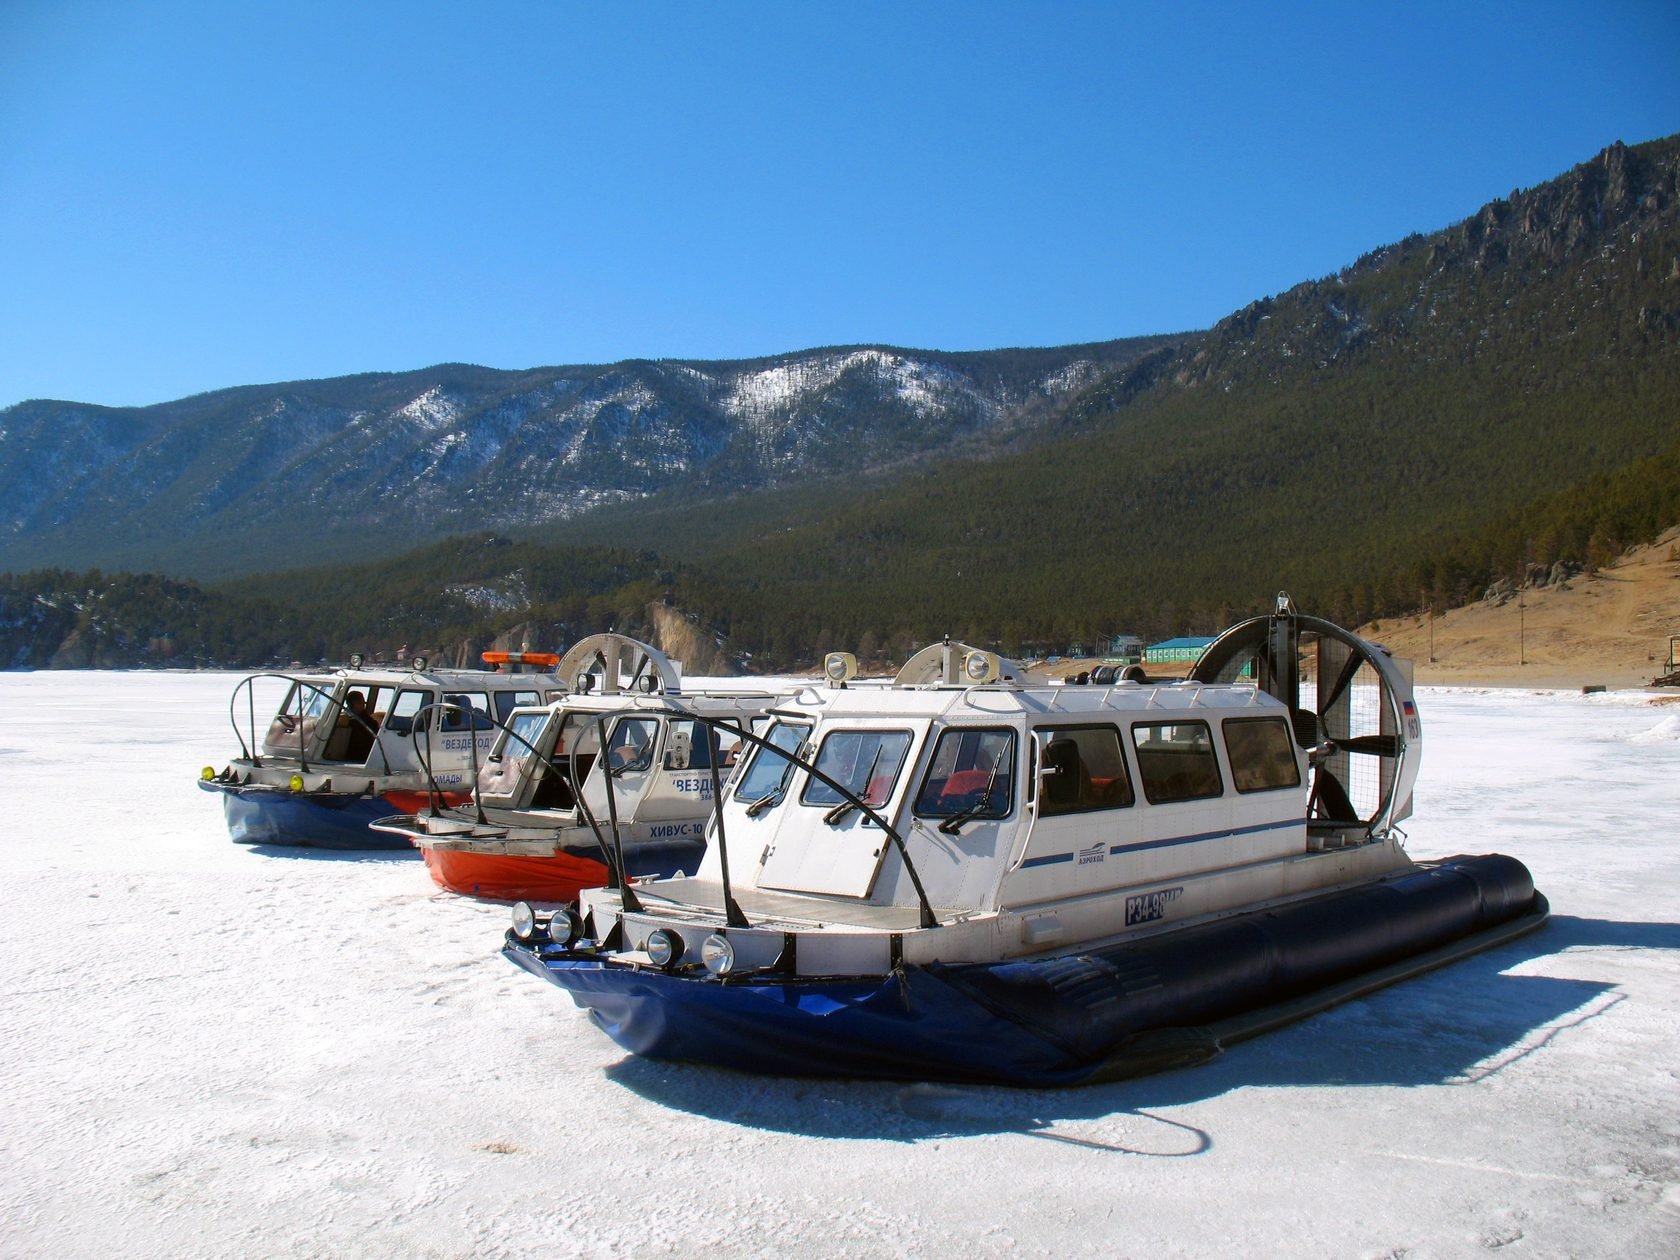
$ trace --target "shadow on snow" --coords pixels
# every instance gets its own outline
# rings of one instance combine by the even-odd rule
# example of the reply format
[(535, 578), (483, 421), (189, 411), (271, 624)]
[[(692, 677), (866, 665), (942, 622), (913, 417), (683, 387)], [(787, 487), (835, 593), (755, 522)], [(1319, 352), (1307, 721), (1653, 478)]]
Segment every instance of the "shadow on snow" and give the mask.
[(238, 847), (269, 857), (339, 862), (408, 862), (421, 858), (421, 851), (416, 847), (373, 849), (340, 849), (302, 845), (268, 844), (243, 844)]
[[(1152, 1112), (1208, 1100), (1241, 1088), (1340, 1086), (1461, 1086), (1474, 1084), (1541, 1050), (1555, 1038), (1596, 1019), (1628, 997), (1613, 982), (1503, 973), (1524, 963), (1573, 950), (1680, 949), (1680, 924), (1619, 922), (1554, 916), (1544, 929), (1528, 937), (1308, 1018), (1285, 1029), (1231, 1047), (1208, 1064), (1137, 1079), (1065, 1089), (760, 1076), (631, 1056), (606, 1069), (611, 1079), (651, 1102), (723, 1122), (816, 1137), (906, 1141), (1012, 1133), (1117, 1153), (1186, 1158), (1212, 1149), (1213, 1138), (1204, 1131)], [(1060, 1123), (1104, 1120), (1100, 1137), (1055, 1132)]]

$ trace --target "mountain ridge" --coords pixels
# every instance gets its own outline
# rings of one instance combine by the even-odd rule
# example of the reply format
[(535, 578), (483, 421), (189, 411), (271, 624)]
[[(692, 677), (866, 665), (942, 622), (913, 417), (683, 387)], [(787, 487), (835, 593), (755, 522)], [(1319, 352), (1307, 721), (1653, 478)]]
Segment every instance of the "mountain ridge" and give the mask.
[[(130, 552), (209, 558), (262, 540), (272, 572), (236, 583), (243, 594), (277, 598), (308, 585), (300, 566), (392, 554), (455, 519), (491, 526), (502, 495), (510, 534), (628, 550), (637, 568), (616, 608), (665, 594), (744, 647), (787, 661), (830, 645), (954, 633), (983, 642), (1068, 641), (1126, 627), (1214, 628), (1287, 586), (1307, 606), (1345, 623), (1463, 598), (1490, 576), (1561, 558), (1596, 562), (1672, 521), (1666, 471), (1680, 455), (1680, 136), (1633, 147), (1613, 145), (1554, 180), (1500, 198), (1447, 228), (1370, 251), (1335, 273), (1253, 302), (1203, 332), (1068, 347), (941, 353), (848, 346), (711, 365), (665, 359), (507, 374), (468, 365), (354, 377), (385, 422), (387, 448), (329, 382), (304, 382), (280, 398), (258, 386), (232, 391), (264, 412), (239, 446), (208, 450), (193, 435), (216, 424), (218, 395), (185, 400), (183, 423), (130, 432), (83, 407), (87, 441), (146, 501), (146, 512), (83, 522), (80, 544), (112, 568), (115, 530), (128, 529)], [(51, 484), (55, 459), (74, 472), (79, 443), (58, 431), (42, 445), (12, 508), (11, 554), (33, 491), (60, 514), (90, 494), (87, 478)], [(517, 437), (545, 391), (589, 412), (522, 449)], [(513, 476), (561, 463), (562, 437), (594, 456), (595, 481)], [(174, 462), (164, 472), (117, 449), (150, 434)], [(0, 411), (0, 458), (24, 414), (38, 429), (53, 412)], [(475, 381), (518, 381), (473, 411), (461, 400)], [(157, 522), (172, 513), (199, 521), (172, 535)], [(255, 515), (245, 534), (203, 527)], [(293, 459), (287, 432), (320, 442)]]
[[(336, 547), (338, 559), (472, 529), (529, 525), (576, 515), (599, 503), (638, 499), (680, 483), (737, 491), (838, 471), (865, 472), (915, 460), (954, 440), (1006, 443), (1045, 425), (1063, 400), (1092, 378), (1172, 339), (1153, 337), (1066, 347), (978, 352), (918, 352), (878, 346), (828, 348), (743, 361), (627, 360), (619, 364), (506, 371), (461, 365), (221, 390), (140, 409), (31, 401), (0, 412), (0, 545), (29, 564), (111, 563), (140, 551), (112, 547), (113, 530), (140, 533), (153, 554), (187, 556), (186, 572), (252, 570), (299, 558), (268, 540), (303, 516), (317, 533), (357, 531), (364, 542)], [(252, 563), (227, 562), (233, 539), (257, 553)], [(204, 564), (202, 543), (213, 534), (223, 564)]]

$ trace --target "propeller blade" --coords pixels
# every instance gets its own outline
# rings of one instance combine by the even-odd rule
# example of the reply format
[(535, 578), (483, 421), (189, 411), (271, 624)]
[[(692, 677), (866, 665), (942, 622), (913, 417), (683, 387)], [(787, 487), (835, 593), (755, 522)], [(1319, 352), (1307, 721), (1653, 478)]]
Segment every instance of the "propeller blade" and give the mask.
[(1318, 711), (1321, 718), (1329, 712), (1345, 691), (1364, 663), (1364, 658), (1356, 652), (1348, 656), (1334, 684), (1328, 693), (1320, 693)]
[(1395, 735), (1389, 734), (1373, 734), (1334, 741), (1338, 749), (1349, 752), (1393, 758), (1399, 754), (1399, 742)]
[(1339, 822), (1362, 822), (1344, 788), (1334, 775), (1321, 766), (1315, 772), (1312, 791), (1309, 803), (1308, 816), (1313, 818), (1315, 809), (1320, 820)]

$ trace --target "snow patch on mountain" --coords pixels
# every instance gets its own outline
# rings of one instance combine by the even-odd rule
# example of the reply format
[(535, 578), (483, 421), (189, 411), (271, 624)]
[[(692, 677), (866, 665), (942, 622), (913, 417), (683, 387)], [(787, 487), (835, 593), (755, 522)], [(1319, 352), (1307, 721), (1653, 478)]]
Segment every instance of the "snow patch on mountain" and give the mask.
[(809, 356), (739, 376), (723, 402), (723, 409), (730, 415), (745, 421), (754, 428), (763, 428), (771, 418), (792, 408), (800, 400), (832, 386), (846, 368), (858, 356)]
[(524, 574), (518, 570), (488, 583), (460, 583), (447, 585), (444, 589), (446, 594), (462, 599), (476, 609), (494, 612), (518, 612), (530, 607), (531, 601)]
[(407, 421), (415, 427), (427, 431), (435, 431), (453, 424), (460, 413), (459, 403), (448, 395), (441, 386), (433, 386), (411, 402), (393, 412), (394, 418)]
[(1043, 378), (1040, 388), (1050, 397), (1058, 397), (1073, 393), (1095, 382), (1103, 374), (1098, 366), (1090, 361), (1082, 359), (1073, 362)]
[[(984, 395), (966, 376), (943, 366), (874, 348), (843, 353), (808, 356), (737, 376), (722, 404), (723, 410), (761, 438), (781, 429), (789, 419), (848, 377), (872, 379), (879, 398), (896, 402), (918, 418), (925, 418), (957, 404), (976, 409), (988, 419), (999, 413), (1002, 404)], [(778, 454), (778, 462), (784, 462), (794, 451)]]

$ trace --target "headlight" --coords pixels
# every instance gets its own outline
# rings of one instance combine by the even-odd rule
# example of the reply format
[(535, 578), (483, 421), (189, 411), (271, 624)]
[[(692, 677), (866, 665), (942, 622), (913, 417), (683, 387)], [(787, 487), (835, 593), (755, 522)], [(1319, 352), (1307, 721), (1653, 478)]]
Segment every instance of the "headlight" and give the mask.
[(301, 774), (293, 773), (288, 780), (288, 784), (289, 790), (295, 793), (300, 793), (304, 791), (305, 786), (305, 782)]
[(701, 959), (708, 971), (715, 976), (725, 976), (731, 972), (735, 964), (735, 949), (727, 938), (719, 934), (713, 934), (704, 941), (701, 948)]
[(658, 967), (668, 970), (680, 963), (684, 952), (684, 944), (681, 937), (676, 933), (666, 929), (658, 929), (649, 934), (646, 942), (645, 949), (651, 961)]
[(555, 911), (548, 924), (548, 934), (553, 944), (564, 948), (573, 944), (582, 933), (582, 919), (578, 911), (571, 907), (564, 907)]
[(976, 683), (991, 682), (995, 676), (993, 659), (988, 654), (980, 651), (974, 651), (967, 654), (963, 663), (963, 669), (969, 680)]
[(536, 927), (536, 912), (527, 902), (519, 901), (512, 907), (512, 929), (515, 935), (521, 942), (530, 943), (534, 938)]
[(843, 652), (834, 652), (826, 655), (824, 662), (824, 673), (829, 682), (837, 686), (842, 686), (857, 673), (857, 660), (852, 654)]

